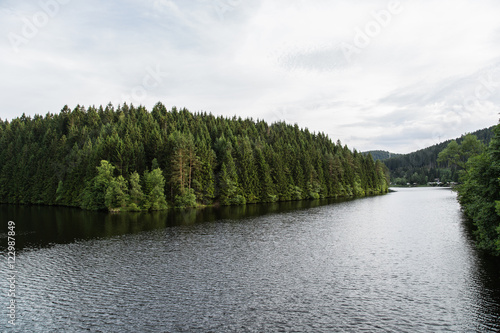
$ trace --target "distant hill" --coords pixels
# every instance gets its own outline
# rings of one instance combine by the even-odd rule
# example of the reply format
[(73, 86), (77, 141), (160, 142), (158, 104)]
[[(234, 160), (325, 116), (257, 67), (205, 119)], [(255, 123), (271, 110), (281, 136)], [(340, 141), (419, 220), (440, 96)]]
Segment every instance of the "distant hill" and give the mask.
[[(441, 182), (454, 181), (458, 181), (458, 174), (455, 170), (444, 168), (438, 168), (437, 161), (437, 155), (453, 140), (448, 140), (438, 144), (410, 153), (396, 156), (383, 160), (390, 171), (391, 175), (391, 182), (403, 184), (410, 183), (425, 184), (429, 181), (433, 181), (438, 177)], [(483, 129), (467, 134), (475, 135), (481, 141), (488, 145), (493, 136), (493, 130), (494, 126)], [(455, 140), (460, 144), (466, 134)]]
[(372, 151), (368, 151), (361, 153), (365, 155), (371, 154), (374, 160), (374, 161), (379, 160), (384, 160), (394, 157), (402, 155), (403, 154), (392, 153), (387, 151), (379, 150), (370, 150)]

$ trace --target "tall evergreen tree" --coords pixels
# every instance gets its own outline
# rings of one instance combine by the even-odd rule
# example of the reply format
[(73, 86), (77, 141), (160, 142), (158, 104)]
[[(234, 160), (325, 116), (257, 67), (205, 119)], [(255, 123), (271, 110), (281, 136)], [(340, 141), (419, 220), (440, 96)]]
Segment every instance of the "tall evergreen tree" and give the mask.
[(135, 211), (140, 210), (140, 208), (143, 202), (144, 198), (144, 194), (142, 190), (142, 188), (140, 184), (140, 176), (137, 171), (135, 171), (131, 174), (129, 184), (130, 182), (130, 189), (129, 194), (130, 192), (129, 200), (130, 198), (129, 207), (130, 209)]

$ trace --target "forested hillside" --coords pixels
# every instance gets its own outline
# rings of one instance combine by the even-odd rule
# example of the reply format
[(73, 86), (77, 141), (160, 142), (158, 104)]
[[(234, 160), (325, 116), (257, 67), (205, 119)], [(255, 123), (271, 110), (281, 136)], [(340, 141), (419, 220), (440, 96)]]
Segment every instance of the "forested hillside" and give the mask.
[(29, 117), (24, 116), (10, 121), (0, 121), (0, 203), (10, 203), (76, 206), (89, 209), (130, 210), (155, 210), (173, 206), (181, 207), (214, 204), (224, 205), (336, 197), (359, 196), (382, 193), (388, 190), (387, 170), (383, 163), (333, 142), (325, 135), (283, 123), (270, 124), (250, 119), (216, 117), (206, 113), (191, 113), (185, 109), (169, 111), (159, 102), (150, 112), (143, 107), (121, 106), (63, 108), (60, 113)]
[[(424, 149), (419, 150), (415, 152), (394, 157), (384, 160), (385, 165), (389, 168), (391, 175), (391, 182), (401, 185), (412, 183), (423, 185), (429, 182), (433, 182), (437, 177), (442, 182), (459, 182), (459, 175), (456, 168), (437, 165), (438, 154), (453, 140), (449, 140)], [(491, 140), (494, 135), (493, 130), (493, 126), (471, 133), (476, 136), (479, 140), (487, 145)], [(464, 140), (465, 135), (455, 140), (459, 145)]]
[(368, 155), (366, 154), (371, 154), (374, 160), (383, 160), (388, 159), (392, 157), (400, 156), (402, 154), (392, 153), (388, 151), (378, 150), (373, 150), (371, 151), (363, 152), (363, 154)]

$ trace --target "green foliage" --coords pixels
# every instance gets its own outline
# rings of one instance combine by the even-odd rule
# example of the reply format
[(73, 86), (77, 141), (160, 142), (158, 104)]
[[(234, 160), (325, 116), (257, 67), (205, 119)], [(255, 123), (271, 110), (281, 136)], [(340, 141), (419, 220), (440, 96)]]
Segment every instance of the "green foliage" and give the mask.
[(136, 211), (141, 209), (139, 208), (142, 204), (144, 199), (144, 195), (142, 191), (142, 188), (140, 184), (140, 175), (136, 172), (138, 171), (134, 171), (130, 176), (129, 184), (130, 182), (129, 198), (130, 202), (129, 206), (130, 210)]
[(59, 181), (58, 186), (56, 190), (56, 202), (62, 202), (63, 198), (63, 182), (61, 181)]
[(466, 171), (462, 176), (463, 184), (458, 188), (459, 200), (465, 214), (469, 217), (476, 227), (475, 233), (478, 247), (485, 250), (494, 255), (500, 255), (500, 213), (499, 209), (500, 193), (500, 125), (497, 125), (494, 130), (495, 136), (492, 140), (487, 150), (479, 155), (471, 156), (468, 160), (465, 166)]
[(113, 175), (115, 167), (111, 165), (108, 161), (102, 159), (100, 166), (97, 167), (98, 174), (91, 180), (87, 182), (87, 185), (84, 191), (82, 202), (82, 207), (86, 209), (93, 210), (102, 210), (107, 208), (106, 203), (106, 193), (108, 188), (114, 179)]
[(161, 169), (157, 168), (150, 172), (146, 171), (144, 174), (145, 192), (145, 201), (143, 205), (144, 209), (149, 210), (159, 210), (166, 209), (167, 205), (164, 192), (165, 184), (165, 179), (163, 173)]
[(140, 212), (141, 210), (141, 209), (137, 204), (132, 202), (128, 205), (127, 210), (133, 212)]
[(196, 154), (196, 149), (193, 136), (190, 133), (184, 134), (178, 131), (176, 131), (169, 136), (169, 141), (172, 151), (170, 162), (170, 187), (173, 194), (176, 206), (179, 206), (178, 202), (182, 202), (182, 207), (189, 207), (196, 206), (196, 196), (193, 189), (194, 185), (201, 191), (199, 180), (194, 178), (200, 167), (199, 157)]
[(173, 108), (169, 111), (159, 102), (150, 113), (143, 107), (128, 105), (85, 108), (77, 105), (72, 111), (66, 105), (58, 114), (30, 117), (23, 116), (9, 122), (0, 120), (0, 203), (40, 204), (74, 206), (95, 210), (128, 210), (132, 211), (166, 209), (168, 201), (171, 206), (188, 207), (218, 203), (224, 205), (362, 195), (387, 192), (386, 166), (375, 163), (370, 155), (364, 155), (332, 141), (324, 133), (312, 133), (308, 130), (280, 122), (272, 124), (250, 119), (216, 117), (206, 113), (191, 113), (185, 109)]
[(361, 181), (359, 177), (356, 177), (353, 188), (353, 192), (354, 196), (364, 196), (365, 194), (365, 192), (361, 185)]
[(196, 196), (193, 189), (188, 189), (184, 194), (180, 195), (176, 195), (175, 200), (175, 207), (183, 208), (190, 207), (195, 207), (196, 205)]
[(466, 169), (466, 163), (470, 157), (478, 155), (485, 149), (484, 144), (479, 141), (475, 135), (467, 134), (460, 145), (454, 140), (449, 143), (448, 146), (439, 153), (438, 156), (437, 162), (441, 164), (447, 164), (448, 167), (458, 167), (461, 169)]
[(447, 166), (453, 165), (455, 166), (462, 162), (461, 160), (460, 151), (460, 147), (458, 143), (454, 140), (449, 143), (447, 147), (438, 154), (438, 157), (437, 162), (443, 164), (445, 163), (449, 165)]
[(127, 193), (128, 191), (127, 185), (127, 181), (121, 175), (116, 178), (113, 178), (110, 182), (106, 190), (105, 197), (105, 206), (110, 210), (119, 210), (126, 207), (129, 201), (129, 197)]
[(269, 164), (266, 161), (263, 153), (261, 149), (257, 147), (255, 150), (256, 159), (256, 170), (257, 178), (259, 182), (257, 190), (258, 200), (261, 202), (274, 202), (278, 200), (275, 190), (275, 185), (271, 177), (271, 172)]
[[(478, 146), (483, 146), (483, 144), (488, 144), (493, 136), (493, 126), (471, 133), (473, 135), (465, 135), (455, 140), (450, 140), (407, 154), (392, 157), (383, 161), (390, 171), (392, 182), (399, 185), (404, 185), (407, 183), (416, 183), (420, 185), (424, 185), (428, 182), (434, 182), (435, 179), (439, 179), (442, 183), (449, 182), (459, 182), (460, 169), (464, 168), (467, 158), (477, 152)], [(442, 153), (440, 160), (438, 156), (450, 143), (451, 145), (447, 152)], [(463, 153), (457, 150), (456, 146), (463, 147)], [(477, 137), (478, 142), (473, 137)]]
[(230, 162), (230, 168), (227, 167), (225, 162), (223, 162), (220, 175), (220, 197), (219, 195), (221, 205), (234, 205), (245, 204), (246, 200), (244, 196), (240, 194), (239, 185), (237, 181), (235, 171), (227, 171), (234, 168), (234, 163), (232, 167)]

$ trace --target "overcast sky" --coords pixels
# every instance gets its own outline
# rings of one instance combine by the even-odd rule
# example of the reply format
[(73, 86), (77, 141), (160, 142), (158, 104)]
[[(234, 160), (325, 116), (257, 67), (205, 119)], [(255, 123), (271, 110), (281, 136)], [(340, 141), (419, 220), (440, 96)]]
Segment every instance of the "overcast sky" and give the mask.
[(191, 111), (207, 111), (216, 115), (250, 117), (271, 122), (282, 120), (329, 136), (361, 151), (377, 149), (406, 153), (470, 132), (497, 124), (500, 110), (500, 3), (496, 1), (454, 1), (272, 0), (125, 0), (118, 1), (71, 0), (0, 0), (0, 92), (0, 118), (9, 120), (22, 115), (57, 113), (63, 106), (116, 104), (125, 102), (145, 106), (150, 110), (158, 100), (168, 107), (185, 107)]

